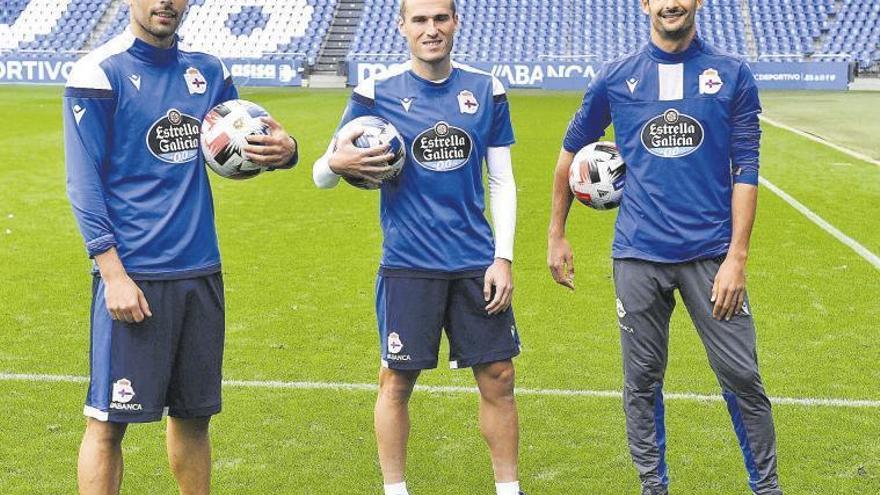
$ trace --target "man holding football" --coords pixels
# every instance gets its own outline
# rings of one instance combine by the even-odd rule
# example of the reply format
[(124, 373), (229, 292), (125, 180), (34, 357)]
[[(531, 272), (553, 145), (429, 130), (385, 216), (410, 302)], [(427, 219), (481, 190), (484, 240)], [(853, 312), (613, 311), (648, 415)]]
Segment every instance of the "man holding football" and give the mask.
[[(175, 33), (187, 6), (187, 0), (131, 0), (130, 28), (77, 62), (69, 78), (64, 98), (64, 121), (68, 195), (94, 267), (91, 321), (90, 384), (84, 412), (88, 419), (79, 454), (78, 481), (80, 494), (119, 494), (123, 471), (121, 445), (128, 423), (157, 421), (168, 414), (166, 445), (170, 464), (182, 494), (209, 494), (211, 460), (209, 434), (210, 417), (221, 410), (221, 370), (225, 327), (223, 289), (210, 186), (199, 146), (200, 119), (216, 104), (238, 97), (229, 73), (219, 58), (181, 48)], [(270, 135), (252, 138), (245, 150), (252, 162), (271, 168), (292, 167), (296, 161), (296, 144), (278, 123), (269, 118)]]
[[(375, 290), (381, 354), (378, 397), (375, 408), (375, 428), (386, 495), (406, 495), (405, 468), (409, 426), (408, 401), (421, 370), (437, 366), (441, 329), (445, 329), (450, 343), (450, 367), (472, 369), (480, 391), (480, 428), (490, 450), (498, 495), (518, 495), (518, 419), (514, 393), (514, 367), (511, 359), (521, 352), (511, 304), (513, 287), (511, 270), (515, 224), (516, 193), (509, 150), (514, 141), (505, 90), (498, 80), (486, 73), (452, 62), (450, 55), (459, 21), (454, 0), (406, 0), (401, 3), (398, 27), (411, 49), (411, 62), (364, 81), (354, 91), (340, 125), (362, 116), (373, 115), (389, 120), (400, 132), (409, 150), (400, 176), (381, 182), (391, 156), (384, 147), (361, 149), (352, 144), (359, 131), (340, 133), (314, 168), (315, 183), (323, 189), (337, 185), (340, 176), (381, 185), (381, 222), (384, 234), (383, 253)], [(486, 219), (482, 167), (486, 161), (494, 234)]]
[(704, 344), (711, 365), (719, 381), (743, 455), (753, 493), (781, 495), (777, 474), (776, 445), (772, 411), (758, 370), (755, 327), (745, 289), (745, 269), (757, 198), (760, 129), (758, 118), (761, 109), (754, 77), (745, 62), (717, 51), (698, 36), (694, 20), (702, 0), (640, 0), (651, 22), (651, 41), (640, 51), (607, 64), (587, 89), (581, 106), (569, 126), (555, 172), (552, 213), (548, 237), (548, 263), (554, 280), (574, 290), (572, 249), (565, 237), (565, 225), (572, 198), (567, 175), (575, 152), (599, 139), (610, 124), (614, 123), (616, 142), (627, 165), (627, 176), (612, 248), (613, 266), (624, 368), (624, 405), (629, 446), (645, 495), (667, 494), (669, 477), (665, 456), (666, 444), (662, 387), (668, 352), (669, 321), (675, 304), (673, 291), (677, 288)]

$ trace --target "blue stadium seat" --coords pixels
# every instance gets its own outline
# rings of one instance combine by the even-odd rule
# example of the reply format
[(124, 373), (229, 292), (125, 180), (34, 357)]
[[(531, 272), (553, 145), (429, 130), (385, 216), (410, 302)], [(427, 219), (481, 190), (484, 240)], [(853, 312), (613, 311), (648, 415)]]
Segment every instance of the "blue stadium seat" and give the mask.
[[(465, 62), (480, 59), (531, 61), (540, 59), (609, 60), (636, 49), (648, 40), (647, 20), (635, 0), (457, 0), (462, 21), (455, 48), (455, 59)], [(870, 67), (880, 62), (880, 0), (747, 0), (747, 18), (739, 0), (711, 0), (697, 13), (702, 36), (725, 52), (748, 55), (745, 25), (750, 18), (757, 53), (763, 60), (800, 60), (822, 54), (857, 61), (860, 67)], [(190, 10), (179, 31), (189, 45), (227, 57), (289, 57), (292, 52), (303, 53), (309, 64), (315, 61), (339, 0), (304, 0), (300, 2), (269, 0), (250, 0), (242, 3), (219, 0), (190, 0)], [(127, 27), (129, 11), (125, 0), (57, 0), (59, 10), (31, 32), (3, 42), (6, 47), (55, 53), (80, 49), (107, 41)], [(389, 60), (406, 58), (408, 51), (404, 38), (396, 31), (397, 0), (365, 0), (365, 10), (353, 39), (349, 57), (359, 54), (381, 54)], [(0, 10), (0, 24), (13, 25), (25, 11), (31, 20), (34, 8), (46, 9), (44, 3), (31, 0), (3, 0)], [(99, 22), (111, 6), (117, 10), (99, 41), (88, 44)]]

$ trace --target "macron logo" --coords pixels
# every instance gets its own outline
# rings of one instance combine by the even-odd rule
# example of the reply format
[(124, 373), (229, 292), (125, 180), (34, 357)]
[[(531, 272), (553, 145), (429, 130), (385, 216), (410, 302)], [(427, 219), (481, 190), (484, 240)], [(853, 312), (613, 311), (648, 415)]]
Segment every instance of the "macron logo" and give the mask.
[(86, 111), (86, 109), (78, 104), (73, 106), (73, 112), (77, 125), (79, 125), (81, 120), (84, 115)]
[(129, 76), (129, 79), (139, 92), (141, 85), (141, 79), (139, 75), (133, 74)]
[(639, 81), (636, 77), (632, 77), (626, 81), (627, 86), (631, 94), (633, 94), (639, 82)]

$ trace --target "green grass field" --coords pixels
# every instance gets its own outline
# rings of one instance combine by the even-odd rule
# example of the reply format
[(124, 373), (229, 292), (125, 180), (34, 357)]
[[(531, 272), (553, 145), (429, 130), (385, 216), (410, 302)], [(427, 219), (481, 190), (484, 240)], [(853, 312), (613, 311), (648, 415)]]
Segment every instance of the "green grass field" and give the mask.
[[(228, 317), (225, 378), (235, 380), (371, 384), (378, 366), (373, 290), (381, 237), (378, 227), (378, 195), (345, 186), (319, 192), (311, 182), (311, 163), (323, 152), (348, 96), (344, 91), (243, 90), (243, 96), (263, 104), (300, 139), (300, 169), (266, 174), (248, 182), (213, 180), (227, 291)], [(780, 477), (787, 494), (880, 494), (880, 374), (880, 280), (877, 269), (763, 187), (749, 265), (749, 286), (758, 329), (763, 378), (771, 396), (794, 398), (829, 398), (876, 401), (864, 407), (776, 404)], [(88, 372), (89, 264), (65, 196), (59, 88), (0, 87), (0, 264), (0, 373), (85, 376)], [(513, 151), (519, 198), (514, 304), (525, 347), (517, 363), (519, 386), (526, 389), (620, 390), (621, 366), (609, 257), (614, 215), (575, 206), (568, 224), (578, 269), (576, 293), (555, 286), (544, 263), (552, 172), (562, 136), (581, 95), (515, 91), (510, 98), (518, 142)], [(225, 411), (214, 420), (214, 494), (381, 494), (372, 427), (371, 390), (289, 389), (232, 386), (225, 388)], [(622, 407), (618, 398), (524, 394), (519, 397), (522, 433), (521, 478), (529, 495), (622, 495), (638, 493), (637, 477), (626, 448)], [(0, 379), (0, 494), (75, 494), (75, 459), (84, 423), (81, 413), (86, 383)], [(880, 251), (880, 168), (787, 132), (765, 125), (761, 175), (876, 254)], [(415, 393), (408, 479), (414, 494), (493, 494), (490, 463), (476, 424), (477, 396), (470, 393)], [(668, 451), (674, 494), (729, 495), (748, 493), (740, 452), (723, 402), (667, 401)], [(164, 456), (163, 424), (132, 427), (126, 441), (125, 494), (170, 494), (176, 489)], [(720, 395), (702, 346), (683, 310), (674, 315), (666, 391)], [(812, 108), (815, 125), (828, 125), (826, 137), (861, 132), (872, 138), (880, 133), (877, 118), (833, 120), (817, 117), (845, 115), (878, 103), (880, 95), (840, 94), (820, 110)], [(816, 94), (766, 94), (767, 114), (786, 121), (782, 107), (811, 106)], [(470, 372), (441, 369), (423, 374), (422, 384), (471, 386)], [(860, 149), (880, 157), (880, 140), (862, 139)]]

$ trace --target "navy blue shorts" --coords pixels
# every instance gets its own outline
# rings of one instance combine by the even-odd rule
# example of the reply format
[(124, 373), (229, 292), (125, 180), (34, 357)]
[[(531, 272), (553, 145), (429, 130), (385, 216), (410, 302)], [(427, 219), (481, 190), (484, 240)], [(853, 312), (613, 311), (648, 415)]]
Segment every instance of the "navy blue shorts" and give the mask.
[(221, 410), (221, 373), (225, 328), (223, 283), (221, 273), (196, 278), (176, 280), (136, 281), (146, 298), (153, 316), (138, 324), (112, 320), (106, 308), (103, 281), (98, 275), (94, 278), (91, 322), (90, 383), (84, 411), (84, 415), (103, 421), (124, 423), (157, 421), (166, 414), (178, 418), (196, 418), (214, 415)]
[(509, 359), (520, 353), (520, 343), (512, 308), (494, 316), (486, 313), (483, 292), (483, 275), (464, 278), (430, 278), (408, 271), (383, 269), (377, 279), (376, 307), (379, 330), (381, 363), (383, 367), (402, 370), (417, 370), (435, 368), (438, 362), (441, 334), (441, 329), (445, 329), (450, 346), (450, 368), (462, 368)]

